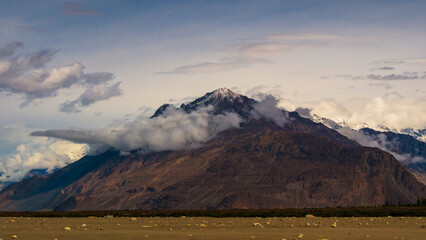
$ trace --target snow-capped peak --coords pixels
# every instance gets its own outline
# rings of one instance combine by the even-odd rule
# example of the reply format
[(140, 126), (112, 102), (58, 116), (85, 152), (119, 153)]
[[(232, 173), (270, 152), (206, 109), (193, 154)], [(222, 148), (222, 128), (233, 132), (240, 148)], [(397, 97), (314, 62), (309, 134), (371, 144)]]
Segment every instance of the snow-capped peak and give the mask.
[(242, 101), (241, 95), (230, 90), (231, 89), (223, 88), (219, 88), (211, 92), (206, 94), (204, 99), (198, 103), (203, 103), (216, 104), (221, 101), (225, 100), (234, 102), (235, 101)]

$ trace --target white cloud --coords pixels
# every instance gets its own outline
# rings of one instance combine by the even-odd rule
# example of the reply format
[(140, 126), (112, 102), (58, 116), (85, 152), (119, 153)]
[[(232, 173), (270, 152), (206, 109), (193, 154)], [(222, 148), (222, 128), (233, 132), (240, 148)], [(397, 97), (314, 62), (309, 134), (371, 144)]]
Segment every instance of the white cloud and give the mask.
[(162, 115), (155, 118), (148, 118), (144, 116), (137, 117), (133, 122), (123, 122), (121, 126), (116, 123), (114, 127), (104, 129), (82, 130), (84, 129), (68, 130), (52, 130), (33, 132), (31, 136), (42, 136), (58, 138), (80, 143), (104, 145), (110, 147), (123, 151), (129, 151), (139, 149), (156, 151), (184, 149), (194, 147), (216, 135), (219, 132), (232, 127), (238, 127), (242, 120), (236, 113), (230, 113), (215, 115), (212, 114), (213, 107), (211, 105), (189, 113), (169, 107)]
[(257, 119), (265, 118), (271, 120), (277, 124), (279, 126), (283, 127), (287, 122), (289, 118), (288, 112), (278, 108), (277, 104), (278, 104), (279, 100), (273, 96), (268, 94), (269, 95), (266, 95), (258, 96), (263, 100), (253, 105), (252, 115)]
[[(44, 138), (29, 138), (27, 133), (27, 137), (21, 136), (17, 136), (21, 142), (11, 154), (0, 156), (0, 181), (15, 181), (19, 180), (27, 174), (31, 169), (46, 169), (50, 172), (58, 168), (61, 168), (79, 159), (86, 154), (88, 150), (88, 146), (83, 144), (78, 144), (67, 141)], [(27, 132), (31, 129), (24, 129), (16, 132)]]
[(366, 105), (360, 106), (353, 111), (348, 121), (352, 125), (360, 124), (365, 122), (370, 125), (376, 127), (382, 125), (392, 129), (415, 128), (426, 128), (426, 100), (418, 98), (396, 97), (383, 96), (371, 99)]
[(401, 129), (408, 128), (421, 129), (426, 128), (426, 99), (413, 97), (405, 97), (393, 92), (381, 96), (361, 101), (352, 101), (351, 105), (347, 104), (347, 107), (331, 99), (325, 99), (313, 102), (294, 102), (287, 99), (280, 99), (279, 106), (293, 112), (299, 107), (308, 108), (312, 114), (327, 118), (337, 122), (344, 122), (353, 127), (360, 125), (365, 123), (374, 128), (385, 126), (391, 129)]

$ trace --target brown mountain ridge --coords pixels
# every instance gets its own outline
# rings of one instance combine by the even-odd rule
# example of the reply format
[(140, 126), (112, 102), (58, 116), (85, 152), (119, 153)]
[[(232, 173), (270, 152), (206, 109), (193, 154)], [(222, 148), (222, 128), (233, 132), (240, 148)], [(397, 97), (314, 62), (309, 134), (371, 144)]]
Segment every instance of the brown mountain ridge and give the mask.
[[(47, 176), (35, 176), (11, 185), (0, 192), (0, 210), (12, 211), (33, 210), (58, 210), (143, 209), (210, 209), (233, 208), (286, 208), (383, 205), (386, 201), (391, 204), (401, 204), (414, 203), (419, 197), (426, 197), (426, 188), (390, 154), (376, 148), (363, 147), (341, 135), (337, 132), (322, 125), (301, 117), (295, 112), (289, 114), (289, 121), (282, 127), (267, 119), (251, 119), (248, 112), (252, 110), (253, 100), (234, 93), (229, 90), (219, 92), (211, 92), (205, 97), (183, 106), (190, 110), (201, 104), (208, 105), (213, 103), (216, 112), (233, 110), (235, 101), (239, 103), (235, 112), (245, 112), (244, 121), (239, 128), (231, 128), (220, 133), (197, 148), (175, 151), (165, 151), (144, 153), (137, 151), (124, 155), (113, 149), (96, 156), (86, 156), (74, 163)], [(160, 109), (155, 114), (162, 114)]]

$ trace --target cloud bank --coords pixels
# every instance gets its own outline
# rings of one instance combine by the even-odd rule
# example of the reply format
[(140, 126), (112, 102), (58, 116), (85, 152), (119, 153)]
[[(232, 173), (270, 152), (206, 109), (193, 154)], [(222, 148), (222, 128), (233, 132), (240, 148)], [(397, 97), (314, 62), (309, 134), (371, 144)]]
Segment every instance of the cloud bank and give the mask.
[(88, 147), (83, 144), (78, 144), (62, 140), (56, 140), (44, 138), (33, 138), (32, 140), (26, 143), (18, 145), (12, 154), (0, 157), (0, 181), (17, 181), (21, 179), (30, 171), (34, 169), (46, 169), (49, 173), (56, 169), (64, 167), (84, 156), (88, 151)]
[(406, 97), (395, 93), (391, 92), (382, 96), (369, 99), (358, 99), (348, 100), (343, 104), (331, 99), (325, 99), (314, 102), (294, 102), (287, 99), (280, 99), (279, 106), (290, 111), (295, 111), (298, 107), (307, 108), (312, 115), (316, 115), (327, 118), (339, 123), (343, 122), (349, 126), (356, 128), (360, 125), (366, 124), (373, 128), (377, 128), (385, 126), (391, 129), (397, 129), (399, 130), (407, 128), (422, 129), (426, 128), (426, 99), (415, 97)]
[[(112, 97), (121, 95), (121, 91), (119, 87), (119, 83), (110, 84), (114, 77), (112, 73), (103, 72), (89, 73), (84, 72), (84, 66), (79, 63), (74, 63), (69, 65), (56, 67), (45, 67), (54, 57), (57, 51), (49, 49), (43, 49), (21, 56), (14, 54), (16, 49), (24, 45), (20, 42), (13, 42), (0, 49), (0, 91), (12, 93), (21, 95), (24, 100), (20, 106), (25, 107), (34, 100), (56, 96), (60, 90), (68, 89), (74, 86), (79, 86), (85, 88), (84, 93), (77, 99), (62, 104), (60, 110), (64, 112), (78, 112), (83, 108), (102, 100), (106, 100)], [(93, 94), (93, 96), (88, 95)]]
[(101, 145), (114, 148), (125, 152), (138, 149), (146, 151), (152, 151), (175, 150), (194, 147), (216, 135), (218, 133), (232, 127), (238, 127), (242, 120), (237, 114), (229, 112), (230, 113), (216, 115), (212, 114), (213, 106), (210, 105), (189, 113), (179, 109), (175, 109), (171, 107), (167, 108), (163, 114), (154, 118), (147, 118), (143, 116), (138, 117), (133, 122), (124, 123), (120, 126), (115, 126), (110, 128), (86, 130), (82, 129), (66, 130), (50, 130), (33, 132), (31, 136), (43, 136), (63, 139), (78, 143), (82, 143), (94, 145)]

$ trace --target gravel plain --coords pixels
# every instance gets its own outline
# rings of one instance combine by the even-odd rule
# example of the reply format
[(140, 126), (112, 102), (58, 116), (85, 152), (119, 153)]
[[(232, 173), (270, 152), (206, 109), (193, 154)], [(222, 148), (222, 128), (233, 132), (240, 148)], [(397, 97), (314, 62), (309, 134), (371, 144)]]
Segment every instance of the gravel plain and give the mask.
[(197, 217), (114, 217), (110, 216), (100, 217), (72, 218), (0, 217), (0, 240), (13, 239), (48, 239), (55, 240), (114, 239), (218, 239), (222, 240), (231, 239), (266, 239), (270, 240), (311, 239), (406, 239), (420, 240), (426, 239), (426, 217), (337, 217), (325, 218), (308, 215), (306, 217), (300, 218), (287, 217), (283, 218), (223, 218)]

